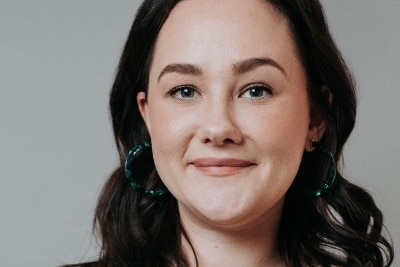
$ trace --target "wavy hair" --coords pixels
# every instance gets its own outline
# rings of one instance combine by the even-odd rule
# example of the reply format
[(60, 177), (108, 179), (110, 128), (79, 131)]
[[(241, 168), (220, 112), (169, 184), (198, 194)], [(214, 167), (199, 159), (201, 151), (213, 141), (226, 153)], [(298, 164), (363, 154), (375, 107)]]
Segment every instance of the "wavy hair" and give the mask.
[[(181, 236), (187, 237), (180, 223), (176, 200), (170, 193), (160, 197), (139, 194), (131, 188), (124, 178), (123, 164), (129, 149), (135, 145), (150, 138), (136, 103), (137, 92), (147, 90), (150, 69), (154, 47), (158, 34), (171, 11), (181, 0), (145, 0), (138, 11), (122, 54), (110, 97), (110, 108), (115, 139), (121, 162), (120, 166), (114, 171), (101, 192), (95, 214), (95, 226), (102, 240), (101, 252), (98, 261), (75, 266), (119, 267), (138, 266), (149, 267), (160, 266), (172, 266), (185, 267), (189, 266), (187, 259), (181, 247)], [(321, 185), (327, 174), (329, 162), (317, 152), (304, 153), (300, 168), (294, 182), (287, 193), (279, 234), (279, 249), (288, 266), (369, 266), (376, 267), (389, 266), (393, 260), (393, 249), (390, 242), (382, 236), (383, 217), (381, 212), (370, 195), (363, 189), (346, 180), (337, 169), (337, 178), (330, 190), (319, 198), (308, 193)], [(307, 75), (307, 84), (312, 113), (318, 113), (325, 121), (327, 126), (322, 143), (332, 151), (336, 161), (340, 161), (344, 145), (354, 126), (356, 114), (356, 96), (354, 82), (346, 65), (330, 34), (322, 8), (318, 0), (265, 0), (287, 19), (292, 37), (297, 46), (298, 52)], [(147, 188), (157, 188), (163, 185), (149, 156), (142, 159), (142, 185)], [(328, 89), (332, 96), (332, 101), (327, 100), (325, 93)]]

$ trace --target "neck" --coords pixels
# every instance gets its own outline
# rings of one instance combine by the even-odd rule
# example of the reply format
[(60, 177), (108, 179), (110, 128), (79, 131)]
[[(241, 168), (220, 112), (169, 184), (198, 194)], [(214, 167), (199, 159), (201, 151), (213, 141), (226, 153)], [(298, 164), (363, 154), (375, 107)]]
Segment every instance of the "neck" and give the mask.
[[(187, 235), (189, 241), (185, 238), (182, 239), (183, 248), (189, 259), (191, 266), (195, 267), (238, 266), (264, 267), (273, 266), (285, 266), (279, 254), (277, 246), (277, 238), (279, 223), (279, 216), (254, 222), (244, 226), (238, 227), (212, 227), (197, 223), (181, 214), (182, 223)], [(196, 266), (196, 258), (198, 263)]]

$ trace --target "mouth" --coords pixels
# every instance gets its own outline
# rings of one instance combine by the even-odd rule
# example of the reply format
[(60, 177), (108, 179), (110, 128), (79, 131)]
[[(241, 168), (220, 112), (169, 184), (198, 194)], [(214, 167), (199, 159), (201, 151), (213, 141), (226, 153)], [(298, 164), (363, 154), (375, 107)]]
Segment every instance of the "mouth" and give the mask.
[(220, 177), (233, 175), (248, 169), (256, 165), (255, 163), (247, 160), (232, 158), (200, 158), (190, 162), (194, 167), (203, 174), (207, 176), (213, 176)]

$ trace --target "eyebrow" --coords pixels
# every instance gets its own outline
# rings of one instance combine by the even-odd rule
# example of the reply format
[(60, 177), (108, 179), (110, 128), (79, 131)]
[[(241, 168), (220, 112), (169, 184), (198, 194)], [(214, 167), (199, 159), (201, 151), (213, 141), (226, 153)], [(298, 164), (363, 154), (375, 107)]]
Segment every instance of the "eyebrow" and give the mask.
[(176, 63), (174, 64), (170, 64), (165, 67), (161, 72), (158, 78), (158, 82), (160, 80), (162, 76), (168, 73), (177, 73), (182, 74), (195, 76), (199, 76), (203, 74), (203, 73), (200, 67), (197, 66), (192, 64), (186, 64)]
[(272, 59), (270, 58), (260, 57), (262, 58), (252, 58), (244, 60), (234, 64), (233, 67), (234, 72), (239, 74), (243, 74), (247, 72), (249, 72), (259, 67), (267, 65), (272, 66), (276, 68), (286, 76), (287, 76), (285, 69), (278, 63)]
[[(243, 74), (251, 71), (259, 67), (267, 65), (272, 66), (276, 68), (282, 72), (286, 77), (287, 75), (285, 69), (277, 62), (270, 58), (260, 57), (262, 58), (252, 58), (237, 62), (232, 67), (234, 72), (238, 74)], [(198, 76), (202, 76), (203, 72), (200, 67), (192, 64), (184, 63), (173, 63), (175, 64), (170, 64), (163, 68), (158, 78), (158, 82), (162, 76), (168, 73), (177, 73), (187, 75)]]

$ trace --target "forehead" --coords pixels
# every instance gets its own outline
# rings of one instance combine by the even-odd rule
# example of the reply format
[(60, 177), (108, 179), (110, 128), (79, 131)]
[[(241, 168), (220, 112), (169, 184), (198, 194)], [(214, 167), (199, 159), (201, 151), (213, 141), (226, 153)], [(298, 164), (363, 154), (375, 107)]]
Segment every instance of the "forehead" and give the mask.
[(286, 18), (276, 11), (274, 7), (263, 0), (184, 0), (175, 6), (162, 28), (157, 39), (153, 57), (154, 63), (164, 65), (173, 62), (184, 62), (189, 61), (201, 64), (211, 60), (215, 62), (221, 61), (225, 62), (260, 56), (272, 56), (284, 61), (289, 59), (288, 55), (296, 56), (296, 49), (287, 24)]
[(274, 16), (277, 20), (282, 17), (278, 10), (266, 0), (182, 0), (184, 1), (179, 1), (173, 9), (169, 18), (171, 19), (178, 18), (181, 16), (191, 15), (193, 18), (200, 17), (206, 14), (213, 16), (217, 15), (222, 16), (228, 15), (233, 22), (236, 18), (241, 19), (243, 14), (245, 17), (258, 15)]

